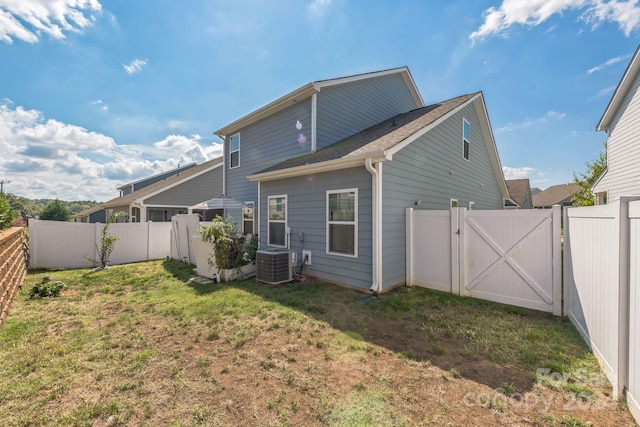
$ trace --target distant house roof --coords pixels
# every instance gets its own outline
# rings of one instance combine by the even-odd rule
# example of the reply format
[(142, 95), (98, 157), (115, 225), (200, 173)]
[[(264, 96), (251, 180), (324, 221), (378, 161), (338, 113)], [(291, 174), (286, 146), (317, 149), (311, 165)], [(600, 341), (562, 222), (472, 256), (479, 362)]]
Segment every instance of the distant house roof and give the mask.
[(145, 181), (151, 181), (155, 179), (163, 179), (160, 177), (167, 177), (179, 173), (183, 171), (192, 168), (198, 164), (194, 162), (183, 166), (179, 166), (175, 169), (164, 172), (161, 172), (157, 174), (143, 178), (123, 185), (117, 188), (118, 190), (122, 190), (128, 187), (141, 183)]
[(508, 189), (510, 199), (516, 203), (519, 207), (524, 207), (526, 199), (527, 194), (530, 190), (530, 183), (528, 178), (520, 179), (506, 180), (506, 184)]
[(557, 204), (560, 205), (571, 205), (572, 194), (578, 191), (580, 187), (576, 184), (571, 183), (567, 184), (563, 184), (552, 186), (540, 192), (533, 196), (533, 204), (535, 208), (544, 207), (550, 207)]
[(609, 103), (596, 127), (596, 131), (607, 131), (611, 123), (617, 112), (640, 70), (640, 44), (634, 54), (632, 59), (628, 65)]
[(104, 204), (99, 204), (92, 207), (79, 212), (73, 215), (72, 218), (76, 218), (87, 217), (92, 214), (100, 210), (104, 209)]
[(138, 201), (143, 200), (165, 190), (173, 187), (207, 172), (221, 165), (223, 160), (222, 156), (217, 158), (192, 167), (178, 174), (174, 175), (130, 193), (123, 196), (112, 199), (104, 203), (103, 207), (110, 207), (126, 205)]
[[(288, 176), (297, 176), (307, 173), (334, 170), (363, 164), (366, 158), (370, 158), (375, 161), (391, 160), (392, 155), (427, 132), (464, 106), (475, 101), (481, 102), (483, 109), (484, 104), (481, 92), (476, 92), (400, 114), (315, 152), (303, 156), (295, 157), (277, 164), (248, 177), (251, 181), (266, 181), (272, 179), (278, 179)], [(493, 150), (495, 157), (493, 166), (496, 174), (502, 174), (494, 147)], [(507, 198), (507, 190), (506, 185), (501, 191)], [(493, 134), (485, 136), (493, 141)]]
[(220, 137), (233, 134), (242, 128), (258, 121), (299, 102), (306, 99), (319, 92), (324, 88), (366, 79), (371, 78), (394, 74), (400, 74), (405, 81), (417, 105), (424, 106), (424, 102), (420, 94), (408, 68), (406, 66), (397, 68), (331, 79), (315, 81), (302, 86), (295, 90), (260, 108), (222, 128), (213, 133)]

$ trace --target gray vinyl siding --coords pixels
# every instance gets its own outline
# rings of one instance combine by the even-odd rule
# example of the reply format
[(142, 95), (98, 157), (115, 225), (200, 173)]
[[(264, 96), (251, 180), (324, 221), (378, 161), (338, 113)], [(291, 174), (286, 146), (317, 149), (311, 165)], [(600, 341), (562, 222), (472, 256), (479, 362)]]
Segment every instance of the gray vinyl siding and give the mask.
[[(226, 195), (240, 201), (257, 201), (257, 183), (248, 181), (246, 177), (289, 158), (309, 153), (311, 149), (311, 99), (306, 99), (284, 110), (240, 130), (240, 154), (239, 167), (229, 169), (228, 139), (233, 135), (226, 135), (225, 153), (226, 181)], [(306, 143), (302, 144), (297, 141), (301, 132), (306, 138)], [(295, 125), (298, 120), (302, 125), (302, 129), (298, 130)]]
[(367, 79), (335, 86), (323, 88), (317, 96), (317, 149), (320, 149), (354, 134), (398, 114), (418, 108), (408, 88), (401, 75), (396, 74)]
[(608, 170), (606, 174), (594, 189), (594, 193), (608, 191), (608, 203), (618, 200), (620, 196), (629, 195), (640, 195), (640, 147), (640, 76), (638, 74), (612, 121), (607, 142), (607, 156)]
[[(470, 105), (430, 131), (394, 155), (392, 161), (384, 164), (382, 168), (383, 186), (383, 256), (383, 285), (385, 289), (405, 282), (405, 253), (406, 249), (405, 220), (405, 209), (409, 207), (436, 210), (449, 209), (451, 198), (457, 199), (460, 207), (468, 207), (469, 200), (475, 202), (475, 209), (502, 209), (503, 201), (483, 137), (478, 116), (473, 105)], [(462, 136), (463, 117), (471, 124), (471, 148), (469, 161), (463, 159)], [(417, 200), (421, 201), (419, 206), (414, 205)]]
[(154, 196), (148, 198), (144, 200), (144, 205), (177, 206), (190, 206), (203, 201), (222, 196), (222, 181), (223, 167), (221, 165), (212, 170), (166, 190)]
[(105, 209), (101, 209), (89, 215), (88, 220), (89, 223), (105, 223), (106, 221), (106, 211)]
[[(287, 226), (291, 228), (291, 250), (295, 251), (299, 260), (303, 249), (312, 251), (312, 265), (305, 268), (305, 274), (331, 282), (365, 289), (369, 289), (372, 284), (371, 243), (371, 175), (362, 167), (261, 183), (260, 248), (267, 248), (268, 224), (268, 196), (287, 195), (287, 211), (288, 215)], [(326, 190), (358, 188), (358, 258), (338, 256), (326, 253)], [(301, 242), (298, 233), (304, 233), (304, 238)]]

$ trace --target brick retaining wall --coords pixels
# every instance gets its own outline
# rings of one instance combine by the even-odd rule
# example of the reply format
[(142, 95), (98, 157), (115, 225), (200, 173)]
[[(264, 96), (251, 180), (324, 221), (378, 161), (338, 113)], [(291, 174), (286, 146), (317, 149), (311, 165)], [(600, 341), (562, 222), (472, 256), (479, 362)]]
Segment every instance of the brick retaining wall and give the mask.
[(4, 320), (8, 313), (9, 307), (26, 273), (28, 264), (27, 253), (28, 242), (27, 238), (27, 234), (24, 228), (15, 227), (0, 232), (0, 325)]

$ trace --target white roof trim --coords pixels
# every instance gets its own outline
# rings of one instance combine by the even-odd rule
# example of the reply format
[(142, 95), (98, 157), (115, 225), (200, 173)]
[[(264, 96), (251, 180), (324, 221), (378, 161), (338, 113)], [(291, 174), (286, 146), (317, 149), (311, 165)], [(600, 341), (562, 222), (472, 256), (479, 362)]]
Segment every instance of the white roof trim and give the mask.
[(321, 162), (297, 166), (289, 168), (256, 174), (246, 177), (251, 181), (261, 182), (317, 173), (339, 170), (364, 165), (365, 159), (370, 158), (374, 161), (385, 161), (390, 159), (386, 152), (377, 152), (350, 158), (343, 158)]
[(138, 203), (144, 206), (144, 200), (159, 194), (190, 180), (200, 176), (222, 166), (224, 162), (220, 162), (199, 172), (195, 174), (186, 177), (169, 185), (150, 193), (136, 199), (131, 203)]
[(309, 83), (252, 112), (214, 132), (215, 135), (222, 138), (226, 135), (230, 135), (237, 132), (242, 128), (265, 118), (301, 101), (311, 97), (313, 94), (318, 93), (324, 88), (387, 75), (401, 73), (418, 107), (423, 107), (424, 103), (407, 66), (392, 69), (360, 74), (332, 79), (318, 81)]
[(634, 55), (626, 69), (609, 103), (596, 127), (596, 131), (604, 131), (608, 130), (614, 117), (638, 74), (640, 70), (640, 44), (634, 54)]
[(143, 178), (137, 180), (123, 185), (116, 189), (121, 190), (126, 187), (133, 186), (138, 183), (157, 177), (158, 177), (171, 172), (176, 172), (172, 176), (179, 172), (187, 171), (191, 167), (197, 166), (197, 162), (193, 162), (183, 166), (179, 166), (171, 170), (165, 172), (161, 172), (151, 176)]

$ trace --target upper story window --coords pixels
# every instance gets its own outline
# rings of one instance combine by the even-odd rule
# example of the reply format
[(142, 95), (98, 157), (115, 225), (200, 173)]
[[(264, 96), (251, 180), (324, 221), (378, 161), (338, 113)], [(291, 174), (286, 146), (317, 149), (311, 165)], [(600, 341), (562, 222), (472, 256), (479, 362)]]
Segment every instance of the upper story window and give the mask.
[(357, 189), (327, 191), (327, 253), (339, 255), (358, 257), (358, 215), (357, 208), (358, 202)]
[(243, 232), (246, 236), (246, 234), (254, 234), (254, 203), (250, 202), (245, 204), (243, 208)]
[(229, 140), (229, 168), (234, 168), (239, 166), (240, 162), (240, 133), (232, 135)]
[(470, 126), (469, 122), (465, 119), (463, 119), (463, 156), (465, 160), (469, 160), (470, 156)]
[(268, 221), (269, 225), (268, 232), (268, 244), (271, 246), (275, 246), (286, 247), (286, 235), (287, 213), (287, 195), (282, 195), (280, 196), (270, 196), (268, 199)]

